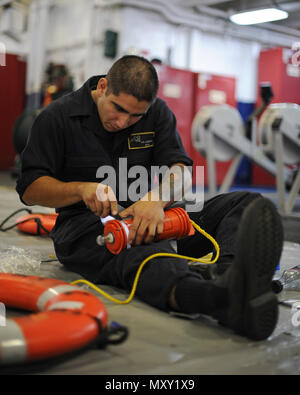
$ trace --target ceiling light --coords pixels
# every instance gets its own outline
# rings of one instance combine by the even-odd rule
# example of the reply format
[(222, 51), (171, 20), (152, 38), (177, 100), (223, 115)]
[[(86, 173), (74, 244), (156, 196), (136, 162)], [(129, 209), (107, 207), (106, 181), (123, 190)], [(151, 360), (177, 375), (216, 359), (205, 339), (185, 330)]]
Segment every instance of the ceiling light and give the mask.
[(237, 13), (230, 16), (230, 20), (235, 23), (241, 25), (248, 25), (255, 24), (280, 20), (288, 18), (288, 12), (275, 8), (266, 8), (268, 9), (263, 9), (251, 11)]

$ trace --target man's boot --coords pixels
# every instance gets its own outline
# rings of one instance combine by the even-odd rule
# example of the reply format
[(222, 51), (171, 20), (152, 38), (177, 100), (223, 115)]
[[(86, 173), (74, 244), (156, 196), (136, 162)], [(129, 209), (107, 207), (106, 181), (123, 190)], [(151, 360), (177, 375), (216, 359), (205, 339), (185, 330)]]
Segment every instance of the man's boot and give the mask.
[(278, 317), (278, 303), (276, 295), (272, 292), (271, 283), (275, 270), (280, 258), (283, 244), (283, 231), (281, 219), (274, 206), (268, 199), (261, 198), (253, 201), (244, 211), (238, 230), (236, 244), (236, 255), (233, 263), (223, 275), (217, 277), (214, 284), (227, 290), (228, 300), (228, 305), (213, 314), (215, 318), (238, 333), (254, 340), (263, 340), (270, 336), (276, 326)]

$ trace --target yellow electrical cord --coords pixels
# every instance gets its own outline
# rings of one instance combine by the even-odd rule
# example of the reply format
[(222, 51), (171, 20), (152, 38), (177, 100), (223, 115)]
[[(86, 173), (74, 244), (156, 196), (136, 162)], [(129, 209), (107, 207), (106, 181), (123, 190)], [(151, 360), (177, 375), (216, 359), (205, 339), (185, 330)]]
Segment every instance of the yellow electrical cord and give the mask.
[(75, 284), (82, 283), (87, 285), (96, 291), (109, 300), (115, 303), (120, 304), (126, 304), (130, 303), (133, 298), (136, 291), (137, 286), (141, 272), (146, 263), (153, 259), (157, 257), (173, 257), (185, 259), (196, 262), (199, 262), (209, 264), (213, 264), (218, 260), (219, 256), (220, 249), (218, 244), (214, 238), (197, 225), (194, 221), (190, 220), (192, 224), (197, 231), (202, 234), (211, 241), (214, 246), (216, 251), (216, 255), (214, 259), (210, 260), (206, 257), (202, 258), (198, 258), (190, 257), (185, 256), (171, 253), (159, 253), (153, 254), (145, 259), (138, 268), (131, 291), (129, 297), (125, 300), (119, 300), (113, 297), (92, 283), (88, 281), (83, 279), (75, 280), (70, 284)]

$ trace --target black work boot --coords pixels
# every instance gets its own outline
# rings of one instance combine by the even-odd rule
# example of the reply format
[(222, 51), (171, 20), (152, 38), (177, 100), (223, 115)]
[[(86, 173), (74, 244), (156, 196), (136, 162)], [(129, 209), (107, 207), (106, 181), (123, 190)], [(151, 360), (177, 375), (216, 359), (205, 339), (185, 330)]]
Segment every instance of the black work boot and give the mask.
[(264, 198), (260, 198), (253, 201), (244, 211), (238, 230), (236, 243), (236, 255), (233, 263), (227, 271), (215, 280), (216, 285), (227, 289), (228, 295), (228, 306), (212, 315), (221, 323), (229, 327), (238, 333), (254, 340), (263, 340), (270, 336), (276, 326), (278, 317), (278, 301), (271, 288), (271, 283), (275, 270), (280, 258), (283, 244), (283, 230), (281, 220), (272, 202)]
[(198, 273), (202, 276), (204, 280), (214, 280), (219, 276), (221, 275), (231, 266), (232, 262), (224, 263), (223, 262), (219, 263), (219, 262), (212, 264), (196, 263), (193, 262), (189, 263), (189, 269), (194, 272)]

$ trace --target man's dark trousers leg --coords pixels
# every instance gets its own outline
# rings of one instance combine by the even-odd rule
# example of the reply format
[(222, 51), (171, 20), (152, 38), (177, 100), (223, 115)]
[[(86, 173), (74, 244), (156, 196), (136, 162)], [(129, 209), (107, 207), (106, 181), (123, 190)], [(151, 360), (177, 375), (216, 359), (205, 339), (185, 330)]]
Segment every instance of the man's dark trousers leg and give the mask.
[[(122, 288), (129, 291), (132, 287), (137, 270), (144, 259), (153, 254), (161, 252), (175, 253), (169, 241), (154, 242), (148, 245), (135, 246), (116, 255), (111, 254), (105, 247), (101, 247), (96, 244), (96, 237), (103, 232), (103, 226), (100, 220), (94, 214), (87, 210), (73, 212), (70, 210), (60, 215), (51, 236), (54, 242), (56, 254), (60, 262), (65, 265), (68, 269), (78, 273), (94, 283), (106, 284)], [(235, 252), (235, 239), (237, 228), (243, 211), (253, 199), (258, 199), (260, 195), (241, 192), (219, 195), (207, 201), (200, 213), (190, 213), (190, 217), (206, 231), (216, 239), (220, 246), (220, 260), (233, 259)], [(164, 310), (169, 309), (169, 297), (172, 289), (179, 281), (186, 277), (193, 277), (199, 280), (199, 286), (203, 287), (204, 293), (208, 295), (207, 299), (211, 290), (211, 283), (202, 279), (201, 275), (190, 270), (186, 260), (177, 258), (165, 257), (158, 257), (146, 264), (142, 272), (135, 294), (148, 304)], [(211, 242), (196, 232), (194, 236), (178, 241), (178, 254), (199, 258), (212, 250)]]

